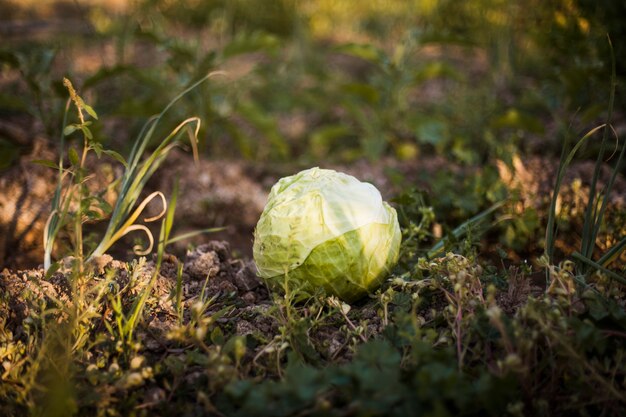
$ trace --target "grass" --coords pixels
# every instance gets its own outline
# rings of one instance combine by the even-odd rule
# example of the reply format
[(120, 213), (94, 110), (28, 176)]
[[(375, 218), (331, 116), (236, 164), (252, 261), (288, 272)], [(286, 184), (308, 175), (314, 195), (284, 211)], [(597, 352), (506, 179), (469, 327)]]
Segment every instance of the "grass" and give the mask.
[[(626, 279), (618, 274), (607, 269), (605, 265), (608, 261), (617, 258), (624, 248), (624, 239), (612, 247), (610, 251), (602, 255), (599, 263), (592, 260), (600, 228), (603, 222), (605, 213), (614, 183), (623, 160), (625, 147), (623, 146), (619, 153), (607, 184), (601, 193), (597, 193), (598, 182), (600, 171), (604, 162), (604, 157), (607, 149), (610, 131), (614, 134), (616, 141), (619, 141), (618, 135), (611, 124), (614, 102), (616, 85), (615, 58), (612, 52), (612, 70), (610, 85), (611, 91), (606, 123), (593, 129), (580, 139), (567, 155), (567, 142), (563, 148), (548, 217), (548, 225), (546, 231), (546, 255), (549, 262), (553, 261), (553, 256), (556, 230), (555, 226), (556, 210), (556, 203), (566, 169), (572, 161), (577, 151), (600, 129), (604, 132), (590, 185), (584, 217), (580, 252), (575, 252), (571, 255), (579, 262), (580, 279), (584, 282), (595, 271), (601, 271), (622, 284), (626, 284)], [(612, 45), (609, 37), (608, 41), (612, 51)]]
[[(146, 255), (152, 251), (154, 240), (147, 226), (135, 223), (147, 205), (155, 198), (160, 198), (163, 208), (160, 214), (149, 218), (145, 218), (143, 222), (151, 222), (160, 219), (167, 213), (167, 202), (162, 192), (156, 191), (147, 196), (137, 205), (138, 200), (145, 185), (173, 148), (179, 144), (182, 133), (186, 131), (197, 161), (197, 137), (200, 126), (200, 119), (196, 117), (186, 119), (176, 126), (144, 160), (143, 157), (159, 123), (170, 108), (186, 94), (195, 89), (217, 73), (210, 73), (196, 82), (172, 100), (161, 113), (147, 123), (136, 141), (127, 162), (120, 154), (112, 150), (105, 150), (100, 143), (93, 141), (93, 135), (89, 128), (90, 122), (84, 120), (83, 110), (97, 120), (96, 112), (79, 97), (70, 81), (65, 79), (64, 83), (70, 92), (70, 99), (76, 106), (80, 123), (68, 125), (64, 122), (63, 136), (69, 135), (78, 130), (83, 133), (84, 145), (80, 160), (74, 148), (69, 148), (69, 159), (72, 168), (64, 169), (63, 137), (60, 143), (61, 149), (58, 167), (59, 177), (52, 203), (52, 212), (46, 223), (44, 235), (44, 268), (46, 272), (51, 266), (51, 256), (55, 240), (63, 225), (73, 221), (74, 227), (75, 259), (80, 262), (79, 271), (83, 270), (82, 260), (89, 261), (104, 254), (115, 242), (128, 233), (139, 230), (145, 232), (150, 244), (145, 249), (135, 248), (137, 255)], [(100, 197), (86, 194), (85, 182), (89, 179), (86, 174), (85, 162), (89, 151), (94, 151), (98, 158), (104, 154), (112, 157), (124, 166), (125, 170), (120, 180), (119, 192), (115, 205), (111, 211), (107, 229), (97, 245), (88, 255), (84, 255), (82, 232), (82, 225), (85, 220), (96, 218), (99, 214), (91, 208), (96, 204), (108, 214), (108, 204)], [(66, 176), (70, 176), (70, 183), (64, 190), (64, 180)], [(36, 161), (44, 165), (55, 166), (51, 161)], [(70, 213), (71, 205), (77, 208)]]

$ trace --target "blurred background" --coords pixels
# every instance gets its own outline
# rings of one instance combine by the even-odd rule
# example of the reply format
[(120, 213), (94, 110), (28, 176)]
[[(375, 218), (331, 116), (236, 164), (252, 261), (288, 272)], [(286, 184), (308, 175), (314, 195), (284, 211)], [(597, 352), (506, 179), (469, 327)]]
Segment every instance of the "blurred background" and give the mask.
[[(465, 163), (475, 163), (493, 155), (507, 155), (515, 149), (559, 151), (563, 135), (574, 118), (583, 123), (598, 117), (607, 107), (610, 56), (606, 35), (612, 35), (619, 75), (623, 72), (626, 5), (624, 1), (557, 0), (553, 1), (481, 0), (462, 2), (447, 0), (382, 0), (363, 2), (344, 0), (230, 0), (73, 0), (0, 0), (0, 117), (24, 111), (36, 119), (51, 137), (57, 135), (66, 94), (60, 83), (63, 76), (71, 77), (100, 113), (119, 123), (103, 127), (100, 138), (122, 148), (145, 118), (159, 111), (179, 91), (209, 71), (225, 70), (228, 76), (207, 86), (179, 111), (183, 114), (199, 114), (205, 121), (201, 149), (213, 157), (240, 157), (260, 161), (314, 161), (323, 158), (350, 160), (391, 155), (409, 159), (422, 152), (435, 152)], [(2, 167), (11, 163), (11, 145), (3, 142)]]
[[(58, 142), (67, 94), (61, 79), (68, 76), (102, 119), (92, 127), (97, 141), (126, 155), (146, 118), (160, 111), (177, 93), (211, 71), (226, 71), (188, 96), (170, 115), (172, 124), (192, 115), (201, 116), (200, 151), (205, 160), (242, 162), (244, 174), (257, 180), (265, 190), (278, 175), (314, 165), (361, 166), (368, 172), (381, 172), (389, 188), (402, 189), (421, 180), (438, 193), (430, 202), (440, 217), (456, 222), (502, 199), (507, 192), (498, 163), (514, 169), (515, 158), (554, 157), (555, 170), (565, 138), (575, 138), (604, 121), (609, 101), (611, 68), (610, 35), (617, 64), (616, 129), (623, 134), (625, 36), (626, 1), (601, 0), (470, 0), (373, 0), (368, 2), (345, 0), (73, 0), (0, 0), (0, 173), (6, 173), (33, 149), (36, 136), (53, 147)], [(508, 246), (522, 246), (541, 230), (532, 212), (506, 237)], [(595, 156), (596, 144), (590, 140), (581, 151), (582, 159)]]

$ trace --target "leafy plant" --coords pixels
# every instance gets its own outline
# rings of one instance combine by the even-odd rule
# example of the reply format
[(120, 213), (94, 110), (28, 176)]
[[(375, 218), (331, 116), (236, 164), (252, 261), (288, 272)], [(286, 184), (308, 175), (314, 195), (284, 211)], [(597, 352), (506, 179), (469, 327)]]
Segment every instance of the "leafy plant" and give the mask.
[(553, 257), (556, 229), (556, 202), (565, 172), (580, 147), (599, 130), (603, 130), (603, 135), (590, 186), (583, 224), (581, 250), (571, 255), (578, 261), (579, 270), (583, 275), (577, 275), (577, 279), (584, 284), (594, 270), (600, 271), (626, 286), (626, 279), (605, 267), (626, 249), (626, 238), (623, 238), (609, 250), (596, 262), (592, 259), (597, 237), (607, 208), (610, 195), (624, 156), (625, 147), (623, 146), (617, 158), (608, 182), (600, 195), (596, 192), (601, 168), (604, 162), (604, 156), (607, 150), (610, 131), (617, 135), (611, 125), (616, 85), (615, 60), (613, 55), (612, 65), (611, 92), (606, 123), (591, 130), (578, 141), (568, 153), (567, 142), (563, 148), (550, 208), (546, 233), (546, 250), (545, 254), (547, 262), (551, 262)]
[[(183, 131), (187, 134), (197, 158), (196, 143), (201, 120), (196, 117), (186, 119), (170, 132), (153, 152), (143, 161), (142, 157), (155, 132), (157, 126), (169, 109), (186, 94), (192, 91), (215, 74), (211, 73), (192, 85), (172, 100), (162, 112), (147, 123), (135, 144), (127, 162), (120, 154), (114, 151), (102, 149), (101, 145), (93, 140), (93, 136), (89, 128), (91, 122), (86, 120), (83, 111), (97, 119), (95, 111), (84, 102), (67, 79), (65, 83), (70, 93), (70, 99), (77, 108), (80, 123), (70, 124), (64, 123), (63, 135), (69, 135), (76, 131), (82, 132), (84, 141), (81, 157), (72, 147), (68, 153), (71, 168), (64, 168), (64, 160), (62, 151), (57, 165), (49, 161), (38, 161), (43, 164), (58, 168), (58, 183), (52, 202), (52, 212), (46, 224), (44, 235), (44, 248), (45, 252), (44, 269), (49, 269), (51, 265), (51, 255), (55, 240), (61, 228), (71, 221), (74, 222), (74, 234), (75, 256), (81, 271), (84, 258), (88, 261), (104, 254), (113, 244), (127, 233), (138, 230), (144, 231), (150, 241), (146, 249), (135, 248), (138, 254), (148, 254), (152, 249), (154, 239), (150, 230), (144, 225), (135, 224), (145, 207), (155, 198), (160, 197), (164, 209), (155, 217), (143, 219), (147, 222), (157, 220), (167, 213), (167, 205), (164, 195), (158, 191), (152, 193), (134, 208), (147, 181), (159, 167), (169, 153), (180, 142)], [(85, 170), (85, 162), (89, 151), (94, 151), (98, 157), (105, 153), (124, 165), (125, 170), (121, 179), (117, 199), (113, 209), (109, 208), (105, 200), (96, 196), (91, 196), (85, 183), (88, 179)], [(83, 252), (82, 225), (86, 218), (94, 218), (97, 214), (91, 207), (96, 204), (107, 211), (111, 211), (111, 216), (106, 230), (98, 245), (87, 256)], [(64, 182), (67, 175), (71, 180), (64, 190)], [(65, 140), (61, 138), (61, 150)], [(74, 211), (70, 211), (73, 206), (77, 207)]]

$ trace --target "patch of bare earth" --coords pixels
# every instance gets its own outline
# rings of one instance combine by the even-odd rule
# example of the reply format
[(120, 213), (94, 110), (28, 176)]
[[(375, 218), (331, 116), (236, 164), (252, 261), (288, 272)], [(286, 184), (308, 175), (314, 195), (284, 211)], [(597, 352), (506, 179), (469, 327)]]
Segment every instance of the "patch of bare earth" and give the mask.
[[(229, 311), (219, 319), (223, 323), (239, 321), (238, 317), (245, 315), (248, 329), (240, 329), (243, 333), (255, 331), (267, 333), (275, 326), (256, 313), (262, 311), (269, 302), (268, 290), (256, 276), (254, 265), (249, 261), (232, 258), (228, 243), (221, 241), (210, 241), (189, 252), (182, 261), (173, 255), (166, 255), (147, 302), (150, 307), (147, 319), (139, 328), (140, 336), (148, 350), (158, 352), (168, 348), (168, 332), (179, 324), (175, 301), (171, 295), (175, 293), (178, 277), (178, 266), (182, 264), (180, 307), (184, 314), (183, 321), (188, 322), (194, 304), (211, 300), (204, 315), (209, 316), (229, 305)], [(46, 279), (43, 269), (36, 269), (12, 271), (5, 268), (0, 274), (0, 293), (7, 296), (6, 311), (0, 312), (7, 320), (6, 326), (16, 335), (22, 334), (21, 326), (33, 309), (42, 306), (30, 304), (32, 300), (42, 300), (52, 308), (58, 301), (67, 304), (72, 303), (71, 284), (71, 258), (66, 258), (62, 269)], [(111, 288), (123, 288), (123, 304), (128, 307), (142, 290), (148, 285), (154, 272), (155, 264), (152, 260), (131, 265), (115, 260), (110, 255), (103, 255), (85, 267), (94, 274), (93, 284), (105, 279), (107, 275), (112, 274)], [(133, 282), (129, 281), (129, 268), (140, 268)], [(104, 319), (111, 319), (113, 311), (100, 311)], [(240, 324), (233, 324), (234, 328), (239, 329)]]

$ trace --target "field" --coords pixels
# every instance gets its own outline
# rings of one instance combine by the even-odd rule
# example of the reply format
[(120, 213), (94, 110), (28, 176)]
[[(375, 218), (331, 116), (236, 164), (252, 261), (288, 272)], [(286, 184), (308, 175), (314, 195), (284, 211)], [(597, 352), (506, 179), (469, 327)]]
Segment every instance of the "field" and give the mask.
[[(626, 403), (626, 185), (624, 89), (626, 55), (623, 2), (576, 0), (475, 0), (469, 1), (231, 0), (0, 0), (0, 416), (459, 416), (621, 416)], [(286, 273), (281, 285), (261, 277), (253, 256), (255, 230), (272, 186), (280, 179), (312, 167), (334, 169), (374, 185), (397, 212), (401, 236), (398, 260), (377, 287), (361, 298), (345, 300), (323, 289), (301, 286)]]

